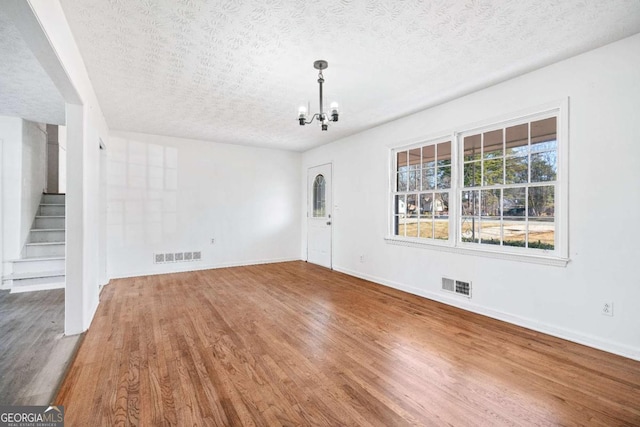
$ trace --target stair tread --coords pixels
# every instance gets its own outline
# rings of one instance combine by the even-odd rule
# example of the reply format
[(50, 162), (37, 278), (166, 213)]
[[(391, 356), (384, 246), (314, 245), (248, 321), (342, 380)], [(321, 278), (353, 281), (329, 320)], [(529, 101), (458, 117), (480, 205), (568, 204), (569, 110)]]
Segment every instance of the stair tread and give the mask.
[(65, 218), (65, 215), (36, 215), (36, 218)]
[(29, 231), (39, 231), (37, 232), (44, 231), (64, 231), (67, 229), (61, 228), (42, 228), (44, 229), (37, 228), (33, 228)]
[(65, 270), (55, 270), (51, 271), (42, 271), (36, 272), (18, 273), (14, 273), (3, 277), (3, 280), (15, 280), (37, 278), (54, 277), (65, 276)]

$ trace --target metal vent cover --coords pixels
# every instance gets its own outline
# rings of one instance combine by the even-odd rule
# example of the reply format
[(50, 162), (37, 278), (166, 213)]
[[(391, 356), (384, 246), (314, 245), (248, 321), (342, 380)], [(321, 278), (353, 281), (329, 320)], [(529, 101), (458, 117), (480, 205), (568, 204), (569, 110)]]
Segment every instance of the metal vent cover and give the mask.
[(470, 298), (471, 298), (471, 292), (472, 286), (470, 281), (465, 281), (443, 277), (442, 278), (442, 285), (441, 290)]

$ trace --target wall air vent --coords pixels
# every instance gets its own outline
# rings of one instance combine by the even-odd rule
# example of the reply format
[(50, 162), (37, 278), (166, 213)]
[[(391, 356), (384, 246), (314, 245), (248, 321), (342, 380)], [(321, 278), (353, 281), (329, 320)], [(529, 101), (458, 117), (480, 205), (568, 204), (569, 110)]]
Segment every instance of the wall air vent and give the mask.
[(442, 279), (442, 290), (466, 297), (471, 298), (471, 282), (452, 279), (444, 277)]
[(181, 262), (202, 261), (202, 256), (201, 251), (191, 251), (187, 252), (155, 253), (154, 256), (154, 264), (168, 263)]

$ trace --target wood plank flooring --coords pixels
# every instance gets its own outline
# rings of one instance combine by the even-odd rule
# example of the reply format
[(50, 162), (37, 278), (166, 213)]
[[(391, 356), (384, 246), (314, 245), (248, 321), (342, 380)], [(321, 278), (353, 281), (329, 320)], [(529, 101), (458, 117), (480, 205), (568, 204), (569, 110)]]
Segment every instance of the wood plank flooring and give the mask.
[(64, 337), (64, 289), (11, 294), (6, 289), (0, 292), (0, 405), (45, 405), (50, 403), (59, 385), (66, 368), (73, 355), (80, 336)]
[(640, 425), (640, 363), (474, 314), (302, 262), (294, 262), (115, 280), (103, 291), (100, 306), (55, 401), (65, 406), (65, 417), (69, 426), (84, 425), (215, 425), (224, 426), (329, 425), (378, 426), (431, 425)]

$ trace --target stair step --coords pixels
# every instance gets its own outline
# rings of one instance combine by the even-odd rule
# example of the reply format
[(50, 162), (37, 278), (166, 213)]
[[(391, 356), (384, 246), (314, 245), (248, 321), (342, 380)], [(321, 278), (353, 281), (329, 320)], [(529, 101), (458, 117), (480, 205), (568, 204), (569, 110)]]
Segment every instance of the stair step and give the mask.
[(30, 272), (46, 271), (65, 270), (65, 256), (60, 256), (58, 257), (45, 257), (23, 258), (12, 261), (12, 270), (14, 274)]
[(43, 278), (27, 279), (19, 281), (14, 282), (11, 288), (10, 294), (29, 292), (36, 291), (59, 289), (64, 289), (66, 282), (64, 277), (58, 278)]
[(65, 203), (65, 194), (61, 194), (45, 193), (42, 198), (42, 203), (46, 203), (61, 204)]
[(26, 258), (31, 258), (36, 257), (40, 258), (42, 257), (65, 256), (66, 242), (40, 242), (38, 243), (29, 243), (25, 244), (25, 251), (24, 253)]
[(39, 215), (35, 217), (34, 225), (34, 229), (53, 229), (51, 228), (64, 229), (65, 227), (65, 216), (43, 216)]
[(65, 204), (40, 204), (39, 209), (38, 216), (65, 216)]
[(41, 278), (56, 277), (65, 276), (65, 270), (57, 270), (55, 271), (43, 271), (35, 272), (15, 273), (5, 276), (4, 276), (2, 280), (17, 280), (37, 278)]
[(65, 242), (66, 238), (66, 229), (32, 229), (29, 235), (29, 243), (57, 242)]

